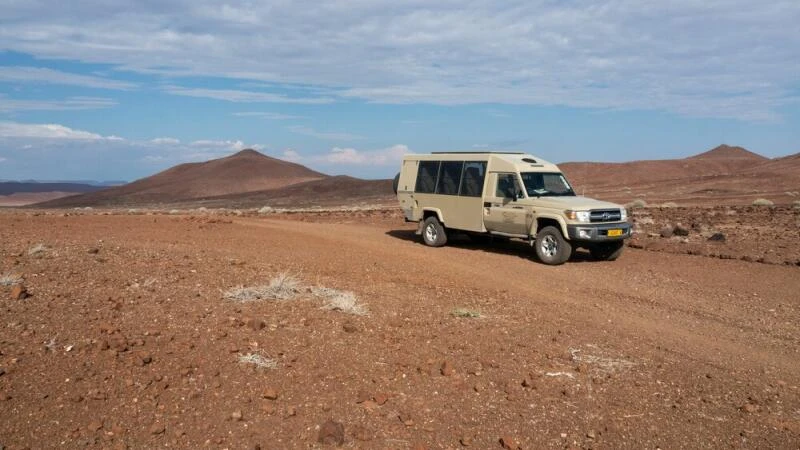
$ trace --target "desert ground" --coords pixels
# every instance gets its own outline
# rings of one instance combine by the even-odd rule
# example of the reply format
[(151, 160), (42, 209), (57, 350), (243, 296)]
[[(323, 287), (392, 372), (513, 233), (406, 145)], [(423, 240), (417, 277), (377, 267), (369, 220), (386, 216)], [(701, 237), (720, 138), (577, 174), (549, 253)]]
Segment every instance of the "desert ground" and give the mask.
[[(696, 210), (685, 208), (644, 208), (633, 213), (638, 235), (616, 262), (595, 262), (581, 252), (565, 265), (553, 267), (536, 262), (527, 244), (513, 241), (478, 244), (454, 236), (445, 248), (426, 248), (394, 208), (361, 211), (263, 214), (205, 211), (0, 210), (0, 267), (3, 319), (0, 328), (0, 448), (320, 448), (332, 445), (365, 449), (561, 448), (797, 448), (800, 441), (800, 210), (789, 208), (719, 207)], [(726, 238), (708, 241), (717, 232)]]

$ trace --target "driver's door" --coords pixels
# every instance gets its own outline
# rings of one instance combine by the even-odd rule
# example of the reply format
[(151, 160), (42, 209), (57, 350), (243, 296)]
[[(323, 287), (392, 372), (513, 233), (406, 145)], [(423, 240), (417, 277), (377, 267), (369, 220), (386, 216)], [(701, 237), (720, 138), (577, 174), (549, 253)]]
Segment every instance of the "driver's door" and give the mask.
[(528, 216), (526, 209), (517, 202), (518, 198), (524, 198), (524, 191), (516, 173), (491, 173), (489, 183), (490, 187), (484, 200), (484, 225), (487, 230), (509, 234), (527, 236), (529, 231)]

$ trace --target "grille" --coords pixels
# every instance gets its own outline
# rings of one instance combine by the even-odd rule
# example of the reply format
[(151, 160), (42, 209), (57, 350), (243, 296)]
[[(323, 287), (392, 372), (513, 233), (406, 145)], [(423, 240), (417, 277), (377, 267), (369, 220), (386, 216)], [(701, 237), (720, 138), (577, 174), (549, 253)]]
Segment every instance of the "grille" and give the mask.
[(621, 214), (619, 209), (610, 209), (606, 210), (592, 210), (590, 213), (590, 222), (613, 222), (621, 220)]

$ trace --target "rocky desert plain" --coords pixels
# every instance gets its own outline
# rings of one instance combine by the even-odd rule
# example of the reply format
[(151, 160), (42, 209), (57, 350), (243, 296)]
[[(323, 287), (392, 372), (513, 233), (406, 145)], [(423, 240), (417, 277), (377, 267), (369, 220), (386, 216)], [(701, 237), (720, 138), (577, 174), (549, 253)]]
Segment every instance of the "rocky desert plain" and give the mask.
[(579, 193), (629, 205), (636, 233), (617, 262), (599, 262), (578, 251), (566, 265), (552, 267), (538, 263), (526, 242), (475, 242), (456, 236), (443, 248), (425, 247), (393, 201), (390, 181), (332, 177), (249, 150), (210, 162), (181, 165), (131, 184), (0, 210), (0, 449), (71, 448), (148, 449), (157, 448), (298, 449), (335, 447), (364, 449), (713, 448), (799, 448), (800, 435), (800, 154), (771, 160), (737, 147), (721, 146), (688, 159), (623, 163), (568, 163), (560, 165)]

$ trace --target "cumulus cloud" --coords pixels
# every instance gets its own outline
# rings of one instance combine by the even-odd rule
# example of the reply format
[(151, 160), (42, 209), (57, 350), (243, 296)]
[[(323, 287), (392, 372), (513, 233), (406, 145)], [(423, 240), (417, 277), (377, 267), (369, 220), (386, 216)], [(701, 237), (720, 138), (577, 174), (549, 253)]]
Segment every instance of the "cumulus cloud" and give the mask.
[(114, 135), (107, 136), (58, 124), (37, 124), (0, 121), (0, 157), (4, 162), (4, 169), (16, 179), (120, 179), (129, 180), (149, 175), (180, 163), (204, 161), (225, 156), (245, 148), (264, 149), (263, 145), (246, 143), (240, 140), (197, 140), (184, 144), (177, 138), (165, 137), (142, 140), (125, 139)]
[(399, 164), (405, 154), (410, 153), (409, 148), (405, 145), (399, 144), (390, 147), (374, 150), (358, 150), (354, 148), (346, 148), (334, 147), (327, 153), (305, 157), (292, 149), (283, 150), (282, 158), (296, 162), (301, 161), (329, 165), (372, 166), (394, 166)]
[[(511, 0), (504, 2), (475, 2), (400, 0), (388, 4), (380, 0), (352, 2), (321, 0), (312, 7), (296, 2), (228, 4), (210, 0), (147, 2), (107, 0), (100, 14), (90, 2), (14, 2), (3, 7), (4, 23), (0, 31), (0, 48), (46, 57), (118, 65), (121, 69), (158, 74), (215, 76), (270, 83), (289, 83), (330, 88), (338, 98), (356, 98), (374, 102), (455, 104), (492, 103), (547, 105), (616, 109), (653, 109), (694, 116), (729, 117), (748, 120), (773, 120), (781, 107), (796, 102), (796, 74), (800, 72), (800, 34), (795, 31), (800, 18), (800, 3), (794, 0), (697, 2), (690, 0), (612, 0), (557, 2), (546, 0)], [(299, 98), (268, 92), (171, 87), (170, 93), (240, 102), (303, 102)], [(331, 102), (332, 97), (309, 97), (311, 103)]]
[(0, 122), (0, 138), (21, 138), (44, 139), (94, 140), (98, 140), (109, 139), (111, 140), (120, 139), (114, 136), (104, 137), (95, 133), (81, 130), (77, 130), (58, 124), (33, 124), (10, 122)]
[(167, 137), (159, 137), (151, 140), (149, 141), (152, 143), (158, 145), (175, 145), (180, 144), (180, 140), (175, 138)]
[(47, 68), (43, 68), (22, 66), (0, 66), (0, 81), (8, 82), (27, 83), (35, 83), (59, 85), (66, 85), (100, 89), (123, 90), (131, 90), (138, 86), (133, 83), (121, 81), (94, 76), (70, 73)]

